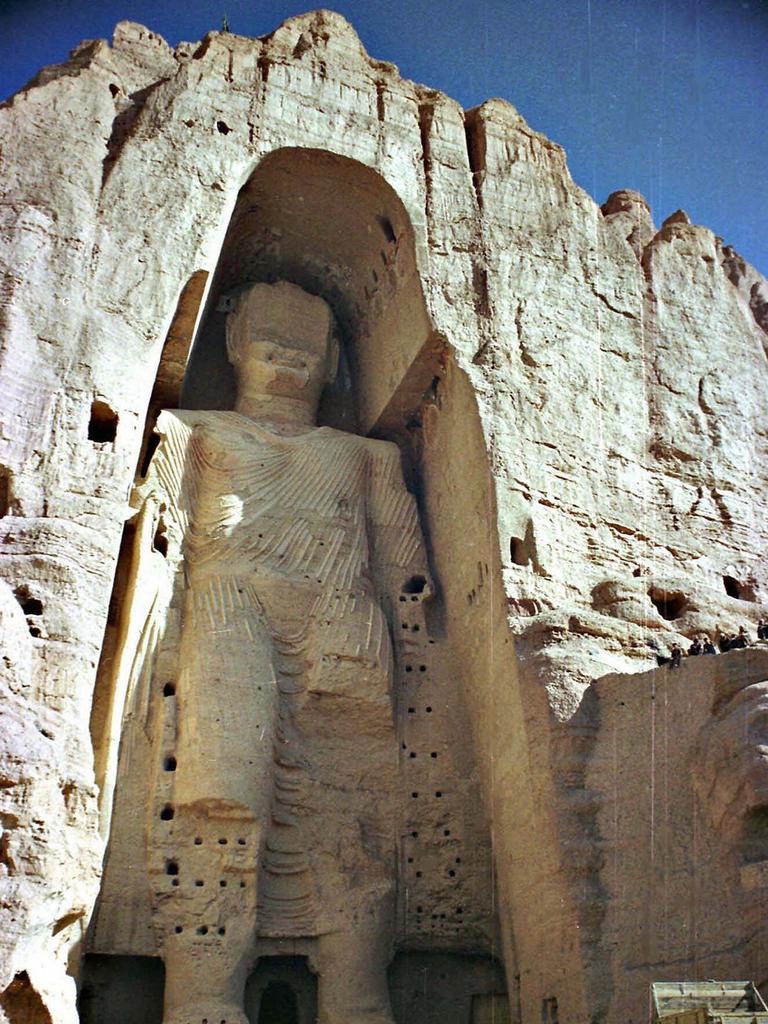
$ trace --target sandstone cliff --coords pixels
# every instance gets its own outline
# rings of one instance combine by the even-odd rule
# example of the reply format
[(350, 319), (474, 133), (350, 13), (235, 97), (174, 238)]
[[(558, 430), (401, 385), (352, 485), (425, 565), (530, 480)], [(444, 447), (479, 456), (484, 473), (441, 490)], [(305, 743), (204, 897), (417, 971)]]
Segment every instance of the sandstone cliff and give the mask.
[[(642, 196), (616, 192), (601, 208), (569, 179), (564, 153), (500, 99), (465, 112), (448, 97), (400, 78), (395, 66), (371, 59), (342, 17), (324, 10), (292, 19), (261, 40), (217, 32), (175, 50), (143, 27), (121, 22), (112, 42), (83, 42), (64, 65), (46, 69), (1, 108), (0, 464), (2, 667), (0, 1004), (9, 1020), (76, 1021), (74, 980), (97, 890), (108, 820), (100, 828), (94, 758), (105, 694), (93, 695), (98, 663), (109, 657), (120, 607), (110, 599), (137, 461), (157, 407), (176, 404), (191, 344), (197, 384), (184, 385), (197, 407), (225, 405), (227, 382), (215, 356), (219, 295), (240, 280), (288, 277), (331, 302), (346, 338), (360, 431), (399, 442), (419, 501), (439, 594), (435, 628), (454, 651), (435, 688), (451, 735), (469, 733), (495, 859), (496, 905), (513, 1019), (574, 1021), (641, 1019), (649, 977), (709, 974), (712, 961), (751, 977), (764, 965), (764, 924), (730, 909), (728, 929), (659, 934), (656, 922), (621, 910), (623, 887), (659, 868), (650, 853), (622, 877), (605, 862), (604, 844), (631, 841), (608, 828), (611, 785), (625, 786), (602, 752), (593, 680), (649, 671), (672, 641), (756, 621), (766, 613), (766, 281), (709, 231), (674, 215), (657, 232)], [(723, 857), (736, 877), (737, 841), (711, 823), (708, 887), (693, 895), (679, 887), (668, 900), (710, 900), (718, 882), (710, 864)], [(713, 659), (690, 677), (706, 727), (721, 666)], [(634, 757), (632, 729), (615, 731), (617, 759)], [(674, 772), (656, 815), (671, 813), (680, 792)], [(651, 685), (642, 674), (600, 690)], [(691, 754), (678, 771), (696, 771), (696, 743)], [(425, 948), (406, 931), (402, 948)], [(460, 930), (444, 948), (463, 948)]]

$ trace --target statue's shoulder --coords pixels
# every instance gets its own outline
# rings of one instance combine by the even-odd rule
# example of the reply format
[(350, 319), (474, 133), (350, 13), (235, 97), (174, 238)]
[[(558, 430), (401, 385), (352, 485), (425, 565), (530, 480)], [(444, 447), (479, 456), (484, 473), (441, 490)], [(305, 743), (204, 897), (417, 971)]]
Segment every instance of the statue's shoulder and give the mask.
[(248, 423), (239, 413), (223, 411), (189, 410), (163, 410), (158, 417), (155, 433), (159, 435), (161, 446), (184, 447), (192, 441), (204, 450), (214, 450), (221, 446), (222, 437), (231, 437), (233, 428), (240, 419)]
[(396, 443), (389, 441), (377, 439), (364, 438), (370, 456), (375, 461), (383, 464), (400, 466), (401, 462), (401, 453), (400, 449)]
[(400, 462), (400, 448), (393, 442), (365, 437), (361, 435), (347, 432), (328, 427), (320, 427), (315, 435), (318, 439), (327, 438), (328, 444), (357, 448), (368, 457), (378, 461), (390, 462), (395, 461)]
[(194, 430), (214, 429), (227, 425), (233, 416), (239, 415), (231, 412), (217, 411), (174, 409), (165, 409), (159, 414), (156, 429), (161, 435), (179, 431), (190, 432)]

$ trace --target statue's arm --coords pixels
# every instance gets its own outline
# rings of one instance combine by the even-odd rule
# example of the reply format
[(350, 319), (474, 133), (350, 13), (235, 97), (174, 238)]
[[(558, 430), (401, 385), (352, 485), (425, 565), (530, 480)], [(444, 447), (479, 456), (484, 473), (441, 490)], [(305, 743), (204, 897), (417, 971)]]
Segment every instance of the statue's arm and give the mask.
[(165, 556), (170, 564), (177, 564), (182, 558), (182, 549), (196, 501), (199, 472), (199, 445), (195, 443), (195, 424), (180, 414), (166, 410), (159, 415), (154, 434), (156, 447), (144, 479), (138, 482), (133, 492), (132, 505), (150, 514), (158, 531), (155, 535), (164, 542)]
[(121, 588), (116, 640), (113, 655), (102, 669), (99, 685), (104, 707), (95, 748), (96, 774), (99, 781), (102, 828), (106, 836), (110, 824), (119, 750), (127, 720), (145, 721), (149, 713), (149, 696), (157, 648), (163, 638), (167, 643), (177, 627), (178, 614), (173, 608), (174, 586), (182, 561), (182, 548), (190, 512), (194, 480), (186, 470), (190, 460), (190, 428), (174, 414), (161, 413), (156, 430), (158, 443), (145, 477), (136, 483), (131, 496), (134, 513), (133, 541), (125, 551), (127, 562)]
[(433, 590), (416, 501), (407, 489), (403, 479), (399, 450), (396, 445), (388, 442), (375, 442), (369, 462), (369, 498), (368, 513), (372, 552), (372, 572), (376, 588), (391, 618), (401, 594), (420, 594), (424, 597), (432, 596)]

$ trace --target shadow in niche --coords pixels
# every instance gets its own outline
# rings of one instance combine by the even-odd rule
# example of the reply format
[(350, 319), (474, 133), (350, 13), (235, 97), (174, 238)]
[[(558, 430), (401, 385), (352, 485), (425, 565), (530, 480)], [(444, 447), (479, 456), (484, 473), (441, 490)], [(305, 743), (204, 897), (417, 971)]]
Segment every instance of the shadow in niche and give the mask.
[(78, 1003), (81, 1024), (162, 1024), (165, 975), (162, 959), (151, 957), (99, 955), (89, 954), (84, 959), (81, 986)]
[(751, 809), (745, 816), (742, 823), (741, 842), (741, 851), (743, 864), (750, 864), (768, 861), (768, 806), (762, 805)]
[(270, 981), (263, 993), (259, 1010), (258, 1024), (298, 1024), (298, 1003), (296, 994), (291, 986), (283, 982)]
[(497, 959), (487, 956), (448, 953), (402, 952), (397, 954), (388, 971), (388, 978), (393, 1014), (397, 1024), (512, 1024), (503, 966)]
[(302, 956), (272, 956), (260, 958), (246, 985), (245, 998), (245, 1010), (250, 1024), (314, 1024), (317, 1017), (317, 980), (309, 968), (307, 958)]

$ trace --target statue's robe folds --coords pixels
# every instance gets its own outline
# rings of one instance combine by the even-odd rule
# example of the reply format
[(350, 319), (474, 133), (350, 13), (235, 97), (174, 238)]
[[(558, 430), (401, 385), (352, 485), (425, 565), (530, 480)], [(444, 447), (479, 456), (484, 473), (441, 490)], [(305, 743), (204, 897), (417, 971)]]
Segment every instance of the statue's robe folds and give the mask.
[[(253, 873), (259, 935), (305, 937), (366, 925), (362, 919), (390, 898), (394, 884), (396, 747), (393, 718), (391, 623), (401, 587), (427, 572), (415, 502), (403, 484), (398, 447), (319, 426), (296, 436), (277, 436), (237, 412), (162, 413), (157, 430), (161, 440), (140, 488), (139, 552), (130, 589), (141, 622), (123, 623), (124, 650), (117, 661), (128, 665), (112, 832), (92, 945), (97, 952), (152, 953), (167, 940), (168, 909), (184, 898), (193, 921), (211, 917), (211, 931), (234, 910), (215, 888)], [(200, 889), (187, 892), (190, 865), (208, 844), (223, 843), (215, 878), (195, 879)]]

